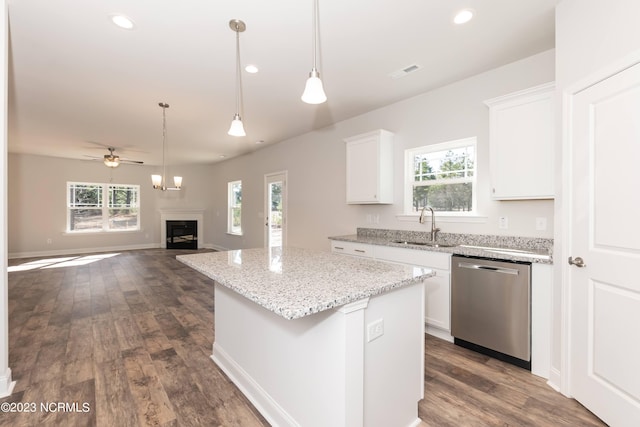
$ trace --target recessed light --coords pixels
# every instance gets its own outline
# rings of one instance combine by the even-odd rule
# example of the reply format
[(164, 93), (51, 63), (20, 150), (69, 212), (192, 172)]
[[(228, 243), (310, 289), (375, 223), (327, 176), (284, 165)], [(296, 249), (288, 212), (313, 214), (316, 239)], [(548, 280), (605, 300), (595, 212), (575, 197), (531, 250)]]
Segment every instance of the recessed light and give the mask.
[(133, 29), (135, 25), (133, 20), (126, 16), (121, 14), (111, 14), (110, 17), (111, 21), (117, 26), (124, 29)]
[(220, 155), (219, 158), (226, 158), (226, 155)]
[(473, 11), (470, 9), (465, 9), (460, 11), (455, 15), (455, 16), (453, 20), (454, 23), (459, 24), (463, 24), (469, 22), (473, 17)]
[(252, 74), (256, 73), (259, 71), (258, 67), (252, 64), (250, 64), (245, 67), (245, 71)]

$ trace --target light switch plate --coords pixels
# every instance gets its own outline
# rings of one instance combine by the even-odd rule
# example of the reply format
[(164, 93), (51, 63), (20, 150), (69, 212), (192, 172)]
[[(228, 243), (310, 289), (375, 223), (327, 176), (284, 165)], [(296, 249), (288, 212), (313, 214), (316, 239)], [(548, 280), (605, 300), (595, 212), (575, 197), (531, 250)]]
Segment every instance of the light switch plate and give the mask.
[(499, 224), (498, 224), (500, 229), (508, 229), (508, 217), (502, 216), (500, 217), (499, 218)]

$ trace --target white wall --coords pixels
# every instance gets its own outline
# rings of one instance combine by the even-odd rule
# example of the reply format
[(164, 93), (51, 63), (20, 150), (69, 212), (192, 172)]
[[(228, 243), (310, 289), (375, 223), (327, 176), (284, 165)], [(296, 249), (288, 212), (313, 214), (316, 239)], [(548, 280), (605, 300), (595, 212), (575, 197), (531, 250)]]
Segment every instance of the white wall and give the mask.
[[(42, 156), (10, 154), (8, 172), (9, 193), (8, 200), (9, 212), (8, 249), (10, 257), (27, 256), (129, 248), (160, 247), (160, 218), (159, 209), (184, 208), (205, 209), (205, 246), (209, 241), (213, 231), (207, 224), (211, 222), (211, 214), (216, 201), (209, 195), (210, 175), (211, 166), (174, 166), (172, 171), (183, 176), (183, 190), (179, 192), (152, 190), (150, 175), (159, 171), (157, 167), (120, 164), (119, 168), (111, 169), (96, 161), (74, 160)], [(141, 230), (137, 232), (85, 234), (75, 235), (66, 233), (66, 181), (93, 182), (111, 182), (119, 184), (139, 184), (141, 191)]]
[[(554, 80), (554, 51), (551, 50), (473, 77), (338, 123), (332, 126), (267, 147), (244, 156), (226, 161), (213, 167), (213, 190), (215, 200), (226, 200), (226, 182), (239, 179), (243, 181), (243, 237), (226, 235), (226, 210), (216, 210), (214, 242), (224, 248), (241, 248), (262, 246), (264, 226), (263, 175), (274, 171), (288, 170), (289, 221), (288, 226), (289, 245), (328, 249), (328, 236), (354, 233), (357, 227), (426, 230), (428, 226), (418, 224), (417, 220), (409, 222), (399, 221), (396, 215), (403, 213), (403, 173), (405, 149), (473, 136), (478, 138), (478, 214), (487, 218), (481, 223), (458, 222), (449, 218), (439, 223), (443, 231), (482, 234), (503, 234), (536, 237), (553, 237), (553, 200), (499, 202), (490, 200), (488, 157), (489, 125), (488, 108), (483, 104), (484, 100)], [(395, 133), (394, 165), (395, 169), (395, 203), (383, 206), (358, 206), (345, 204), (345, 138), (379, 128), (383, 128)], [(535, 230), (535, 217), (547, 217), (548, 229), (543, 232)], [(497, 229), (499, 216), (508, 216), (510, 228), (506, 230)], [(367, 215), (379, 216), (379, 223), (367, 223)], [(331, 108), (330, 93), (327, 108)]]
[[(556, 85), (557, 99), (561, 100), (562, 92), (574, 84), (629, 54), (640, 52), (640, 27), (636, 19), (640, 14), (640, 3), (636, 0), (563, 0), (556, 9)], [(552, 382), (562, 388), (561, 373), (561, 332), (562, 295), (564, 283), (562, 275), (563, 263), (555, 263), (554, 268), (554, 279), (553, 306), (554, 314), (553, 327)], [(558, 146), (557, 155), (555, 222), (555, 252), (559, 255), (559, 259), (567, 259), (561, 254), (569, 252), (568, 242), (563, 241), (564, 231), (562, 225), (565, 216), (562, 207), (563, 196), (562, 187), (565, 171), (562, 167), (562, 152), (563, 143)], [(557, 124), (557, 134), (561, 140), (563, 133), (561, 111), (559, 108)]]

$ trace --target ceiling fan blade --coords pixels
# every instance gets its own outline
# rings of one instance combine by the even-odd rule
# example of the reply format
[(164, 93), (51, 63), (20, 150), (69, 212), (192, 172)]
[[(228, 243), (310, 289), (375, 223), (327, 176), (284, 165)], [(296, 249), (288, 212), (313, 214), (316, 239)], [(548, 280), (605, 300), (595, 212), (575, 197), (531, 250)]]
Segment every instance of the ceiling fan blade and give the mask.
[(136, 164), (141, 165), (145, 163), (143, 161), (139, 161), (124, 159), (120, 158), (120, 163)]

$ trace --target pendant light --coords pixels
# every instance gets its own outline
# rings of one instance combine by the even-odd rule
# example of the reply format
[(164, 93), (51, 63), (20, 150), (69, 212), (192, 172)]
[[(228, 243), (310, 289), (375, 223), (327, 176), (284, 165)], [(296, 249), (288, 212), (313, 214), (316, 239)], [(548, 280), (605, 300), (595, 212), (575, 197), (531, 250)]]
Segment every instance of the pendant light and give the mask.
[(305, 89), (301, 97), (302, 101), (309, 104), (319, 104), (324, 103), (327, 99), (324, 91), (323, 86), (317, 66), (318, 38), (318, 1), (314, 0), (313, 13), (313, 67), (306, 82)]
[(240, 51), (239, 36), (240, 32), (244, 32), (246, 29), (245, 23), (240, 20), (234, 19), (229, 22), (229, 27), (236, 32), (236, 109), (228, 134), (232, 136), (246, 136), (246, 135), (240, 113), (242, 102), (241, 67), (240, 64)]
[(166, 109), (169, 108), (169, 104), (161, 102), (158, 104), (163, 110), (163, 123), (162, 146), (162, 175), (152, 175), (152, 183), (154, 189), (159, 189), (163, 191), (170, 190), (181, 190), (182, 182), (182, 177), (178, 176), (174, 176), (174, 187), (167, 187), (165, 178), (166, 176), (166, 165), (165, 161), (166, 149)]

